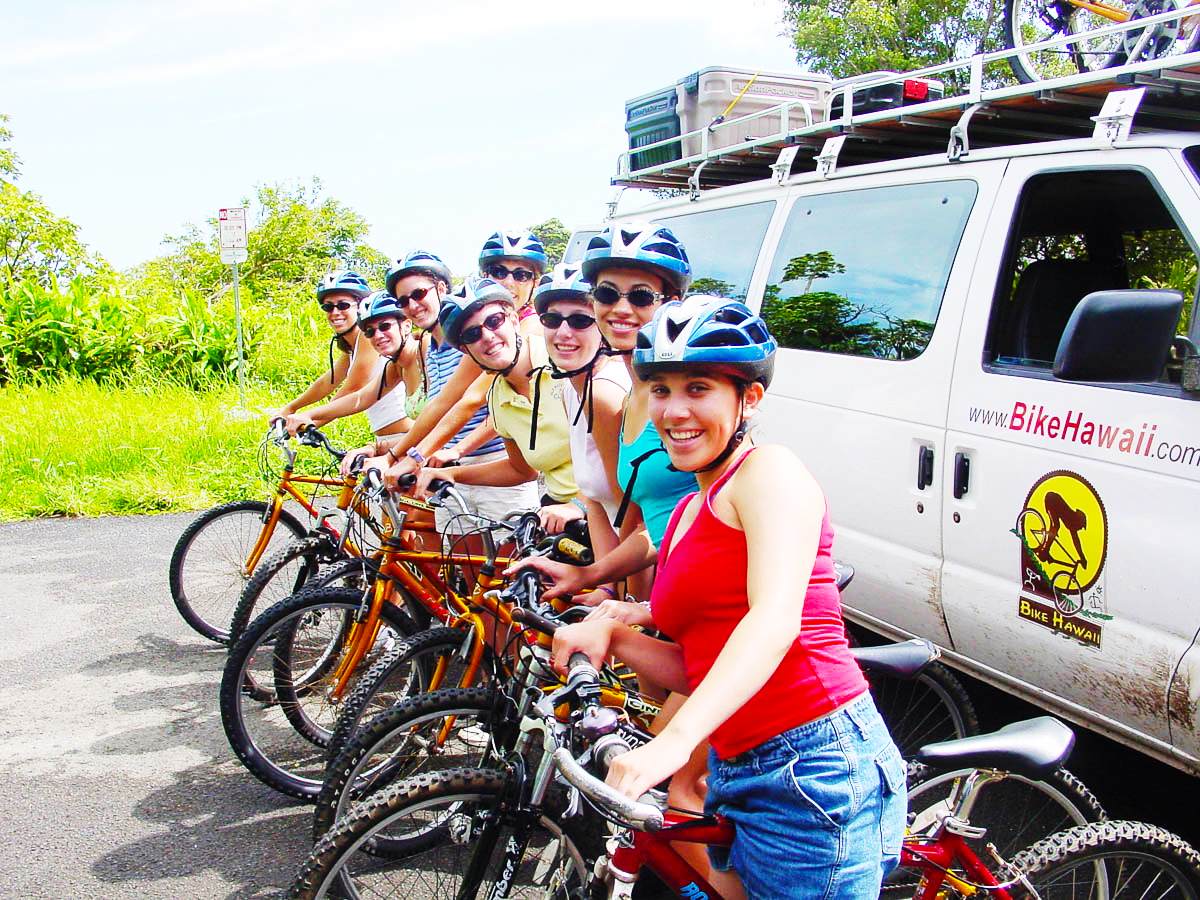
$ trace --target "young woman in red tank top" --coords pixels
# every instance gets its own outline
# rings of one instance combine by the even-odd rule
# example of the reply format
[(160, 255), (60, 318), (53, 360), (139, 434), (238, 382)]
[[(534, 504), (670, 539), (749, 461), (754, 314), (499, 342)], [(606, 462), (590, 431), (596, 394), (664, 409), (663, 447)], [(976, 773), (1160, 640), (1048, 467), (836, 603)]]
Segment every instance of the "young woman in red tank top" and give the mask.
[(660, 550), (651, 607), (654, 624), (674, 641), (657, 640), (612, 618), (590, 620), (557, 631), (553, 659), (561, 667), (573, 652), (584, 651), (597, 664), (613, 653), (638, 670), (653, 671), (664, 686), (691, 695), (663, 731), (648, 744), (616, 759), (607, 781), (633, 798), (673, 775), (703, 739), (711, 742), (706, 810), (734, 820), (738, 834), (730, 851), (711, 860), (721, 874), (712, 883), (727, 897), (739, 896), (743, 884), (750, 897), (861, 898), (878, 896), (881, 880), (897, 862), (905, 821), (904, 768), (847, 646), (833, 570), (832, 534), (822, 490), (792, 451), (780, 446), (747, 447), (746, 422), (756, 413), (772, 374), (776, 344), (761, 319), (740, 303), (719, 298), (697, 297), (664, 305), (640, 334), (633, 364), (639, 377), (650, 382), (650, 414), (675, 468), (695, 472), (700, 490), (678, 504)]

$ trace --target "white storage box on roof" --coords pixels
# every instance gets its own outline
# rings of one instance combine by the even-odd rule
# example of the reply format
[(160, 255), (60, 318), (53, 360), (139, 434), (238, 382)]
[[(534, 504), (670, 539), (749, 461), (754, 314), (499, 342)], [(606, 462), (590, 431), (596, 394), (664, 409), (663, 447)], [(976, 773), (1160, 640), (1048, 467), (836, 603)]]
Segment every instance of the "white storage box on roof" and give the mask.
[[(808, 104), (814, 123), (823, 120), (833, 81), (828, 75), (807, 72), (785, 73), (756, 72), (752, 70), (715, 66), (700, 70), (677, 82), (678, 110), (682, 134), (706, 128), (719, 116), (725, 115), (726, 120), (743, 117), (791, 101), (803, 101)], [(783, 127), (780, 113), (774, 113), (709, 132), (709, 149), (717, 149), (737, 144), (746, 140), (778, 134)], [(702, 149), (700, 134), (684, 139), (683, 155), (688, 156), (700, 153)], [(788, 114), (787, 128), (805, 125), (804, 111), (797, 105)]]

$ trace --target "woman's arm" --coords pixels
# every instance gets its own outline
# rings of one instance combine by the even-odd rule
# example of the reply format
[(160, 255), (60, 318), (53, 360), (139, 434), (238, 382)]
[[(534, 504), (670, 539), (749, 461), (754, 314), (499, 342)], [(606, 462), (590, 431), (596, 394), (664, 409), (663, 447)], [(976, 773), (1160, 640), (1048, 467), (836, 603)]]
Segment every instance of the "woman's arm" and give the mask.
[(279, 408), (268, 411), (268, 419), (281, 417), (287, 418), (306, 406), (324, 399), (334, 392), (340, 384), (344, 383), (350, 364), (349, 354), (339, 353), (334, 362), (332, 368), (323, 372), (298, 396)]
[(560, 626), (553, 638), (552, 666), (565, 674), (571, 653), (584, 652), (598, 669), (613, 654), (636, 671), (653, 673), (657, 683), (669, 690), (687, 692), (687, 683), (682, 651), (679, 645), (651, 637), (612, 618), (598, 618), (571, 625)]
[(543, 595), (546, 600), (562, 597), (570, 597), (588, 588), (622, 579), (646, 568), (657, 560), (657, 552), (643, 526), (623, 539), (614, 550), (605, 557), (586, 567), (578, 567), (538, 557), (522, 560), (506, 569), (505, 574), (512, 575), (526, 568), (530, 568), (546, 576), (552, 582)]
[(418, 475), (418, 485), (423, 491), (430, 480), (439, 478), (459, 484), (494, 486), (515, 486), (537, 479), (537, 471), (528, 466), (514, 442), (506, 439), (504, 443), (509, 458), (485, 463), (446, 468), (423, 468)]
[(410, 397), (414, 396), (423, 389), (422, 368), (421, 361), (424, 356), (428, 336), (426, 332), (414, 341), (408, 341), (401, 353), (398, 362), (405, 385), (406, 395)]
[(356, 335), (355, 350), (344, 382), (339, 392), (338, 397), (366, 388), (373, 380), (373, 374), (377, 366), (379, 355), (370, 342), (358, 331)]
[[(817, 554), (825, 501), (814, 479), (789, 451), (781, 447), (763, 447), (747, 460), (714, 501), (714, 508), (725, 522), (743, 528), (748, 554), (746, 581), (749, 609), (716, 658), (710, 670), (659, 736), (648, 744), (612, 763), (607, 782), (633, 798), (677, 771), (693, 750), (764, 686), (800, 633), (806, 592)], [(621, 656), (620, 643), (613, 650)]]

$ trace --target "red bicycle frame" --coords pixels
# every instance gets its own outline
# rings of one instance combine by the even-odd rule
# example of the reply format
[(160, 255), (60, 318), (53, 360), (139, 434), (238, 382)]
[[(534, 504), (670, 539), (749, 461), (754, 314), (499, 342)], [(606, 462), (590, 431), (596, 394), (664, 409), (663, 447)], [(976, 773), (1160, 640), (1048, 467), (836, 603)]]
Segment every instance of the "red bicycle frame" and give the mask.
[[(663, 828), (656, 832), (628, 831), (633, 844), (618, 846), (611, 855), (610, 868), (619, 880), (633, 882), (643, 866), (653, 871), (675, 895), (692, 900), (722, 900), (722, 896), (671, 846), (672, 841), (727, 848), (731, 845), (735, 832), (734, 825), (721, 816), (697, 818), (668, 813)], [(901, 851), (900, 867), (921, 872), (922, 878), (913, 900), (936, 900), (943, 887), (958, 888), (966, 895), (976, 894), (975, 885), (987, 886), (989, 900), (1012, 900), (1011, 896), (960, 835), (943, 830), (936, 838), (922, 839), (906, 838)]]

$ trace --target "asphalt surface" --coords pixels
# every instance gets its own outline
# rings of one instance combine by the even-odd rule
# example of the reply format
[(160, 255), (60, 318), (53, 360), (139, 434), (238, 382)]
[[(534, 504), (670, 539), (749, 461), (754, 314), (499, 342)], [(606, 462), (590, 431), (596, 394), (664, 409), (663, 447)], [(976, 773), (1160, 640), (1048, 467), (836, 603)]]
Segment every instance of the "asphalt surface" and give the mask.
[(193, 514), (148, 517), (41, 521), (0, 526), (0, 821), (5, 852), (0, 853), (0, 896), (78, 898), (243, 898), (275, 896), (287, 885), (309, 847), (310, 807), (298, 805), (256, 781), (233, 757), (220, 723), (216, 697), (225, 651), (191, 631), (170, 603), (165, 576), (173, 544)]
[[(245, 898), (275, 896), (290, 882), (309, 845), (310, 808), (286, 799), (249, 776), (230, 751), (218, 717), (217, 692), (225, 651), (190, 631), (169, 600), (165, 574), (173, 544), (193, 514), (83, 520), (50, 520), (0, 526), (0, 825), (5, 845), (0, 857), (0, 897), (143, 898)], [(1068, 765), (1089, 785), (1114, 817), (1140, 818), (1170, 827), (1200, 847), (1200, 781), (1083, 731)], [(986, 729), (1039, 713), (978, 683), (968, 685)]]

